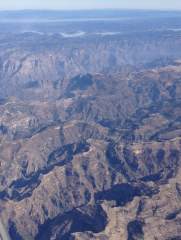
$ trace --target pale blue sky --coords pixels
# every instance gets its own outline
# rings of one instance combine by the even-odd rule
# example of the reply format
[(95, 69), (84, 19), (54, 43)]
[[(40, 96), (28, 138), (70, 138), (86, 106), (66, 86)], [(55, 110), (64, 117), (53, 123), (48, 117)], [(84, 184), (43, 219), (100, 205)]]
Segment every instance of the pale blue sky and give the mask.
[(10, 9), (84, 9), (105, 8), (115, 8), (148, 9), (181, 9), (181, 0), (0, 0), (0, 8), (1, 10)]

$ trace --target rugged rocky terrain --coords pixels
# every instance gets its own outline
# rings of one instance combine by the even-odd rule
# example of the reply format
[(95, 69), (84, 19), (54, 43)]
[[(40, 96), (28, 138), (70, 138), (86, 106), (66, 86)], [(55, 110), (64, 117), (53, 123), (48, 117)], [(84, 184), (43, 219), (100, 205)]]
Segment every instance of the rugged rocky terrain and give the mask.
[(88, 37), (64, 39), (57, 35), (21, 34), (2, 34), (0, 42), (0, 92), (1, 96), (0, 103), (0, 217), (12, 240), (44, 240), (49, 239), (74, 240), (141, 240), (181, 240), (181, 164), (180, 160), (181, 128), (181, 55), (179, 51), (181, 40), (180, 33), (154, 32), (150, 33), (131, 33), (121, 36)]

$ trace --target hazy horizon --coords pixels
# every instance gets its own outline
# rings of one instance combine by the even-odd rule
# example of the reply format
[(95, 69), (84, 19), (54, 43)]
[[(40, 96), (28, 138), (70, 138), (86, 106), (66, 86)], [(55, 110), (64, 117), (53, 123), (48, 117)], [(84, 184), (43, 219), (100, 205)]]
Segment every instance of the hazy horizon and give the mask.
[(165, 12), (181, 12), (181, 9), (174, 9), (164, 8), (160, 9), (148, 8), (79, 8), (75, 9), (75, 8), (70, 9), (62, 8), (57, 9), (53, 8), (26, 8), (8, 9), (1, 9), (0, 7), (0, 12), (10, 12), (27, 11), (44, 11), (61, 12), (69, 12), (90, 11), (113, 11), (117, 12), (126, 11), (146, 11)]
[(150, 2), (146, 2), (143, 0), (126, 0), (128, 1), (114, 0), (109, 1), (107, 0), (93, 0), (90, 2), (88, 2), (84, 0), (79, 0), (75, 1), (71, 0), (62, 0), (61, 2), (57, 0), (52, 0), (51, 2), (47, 0), (44, 1), (40, 0), (33, 0), (29, 1), (17, 0), (16, 1), (12, 0), (6, 0), (6, 2), (0, 2), (0, 11), (25, 10), (72, 10), (91, 10), (112, 9), (117, 10), (115, 9), (122, 10), (176, 10), (181, 10), (181, 1), (177, 0), (163, 0), (157, 1), (159, 0), (153, 0)]

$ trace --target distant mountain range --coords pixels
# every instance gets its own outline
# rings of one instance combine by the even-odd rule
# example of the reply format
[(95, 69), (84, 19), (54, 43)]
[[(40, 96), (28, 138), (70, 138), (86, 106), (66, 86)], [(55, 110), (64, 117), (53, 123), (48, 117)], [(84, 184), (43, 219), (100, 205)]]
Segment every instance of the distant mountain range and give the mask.
[(127, 11), (93, 11), (34, 11), (0, 12), (0, 23), (0, 239), (25, 240), (180, 240), (181, 232), (181, 34), (181, 17), (179, 12)]
[(180, 12), (178, 11), (165, 11), (133, 10), (74, 10), (70, 11), (56, 10), (20, 10), (18, 11), (0, 11), (0, 19), (3, 20), (8, 20), (8, 21), (12, 19), (17, 20), (31, 20), (35, 19), (44, 20), (53, 20), (74, 19), (108, 19), (115, 18), (113, 19), (119, 18), (117, 19), (139, 18), (149, 18), (176, 17), (180, 17)]

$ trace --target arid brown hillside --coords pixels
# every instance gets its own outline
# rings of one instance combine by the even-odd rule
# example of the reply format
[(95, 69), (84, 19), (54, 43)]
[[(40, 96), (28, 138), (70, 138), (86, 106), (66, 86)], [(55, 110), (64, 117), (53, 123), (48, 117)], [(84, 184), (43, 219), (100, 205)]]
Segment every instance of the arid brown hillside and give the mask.
[(70, 38), (64, 39), (58, 34), (51, 35), (45, 34), (44, 35), (32, 33), (16, 34), (10, 34), (0, 35), (0, 84), (1, 82), (0, 94), (1, 98), (7, 98), (15, 96), (19, 99), (31, 101), (32, 99), (40, 101), (53, 100), (62, 97), (69, 80), (78, 75), (84, 75), (88, 73), (94, 75), (98, 73), (102, 73), (106, 75), (119, 73), (123, 79), (126, 74), (134, 69), (138, 69), (159, 67), (172, 64), (175, 59), (180, 59), (181, 56), (179, 51), (181, 43), (180, 32), (175, 32), (171, 33), (165, 32), (161, 33), (157, 32), (151, 32), (141, 33), (130, 33), (126, 35), (114, 36), (90, 36), (79, 38)]
[(82, 71), (82, 65), (76, 59), (85, 58), (84, 50), (74, 50), (73, 57), (68, 56), (69, 62), (64, 66), (69, 74), (62, 75), (55, 67), (63, 59), (63, 55), (48, 53), (39, 56), (37, 61), (35, 55), (29, 56), (26, 52), (18, 56), (16, 51), (1, 68), (1, 82), (6, 90), (1, 100), (0, 110), (0, 201), (1, 217), (13, 240), (41, 240), (56, 239), (67, 240), (71, 239), (82, 240), (94, 239), (99, 240), (171, 240), (180, 239), (181, 233), (181, 180), (180, 176), (181, 113), (180, 109), (181, 81), (181, 65), (179, 60), (158, 67), (152, 66), (146, 67), (141, 64), (138, 70), (133, 66), (115, 71), (101, 71), (103, 67), (108, 67), (106, 46), (100, 57), (105, 62), (101, 63), (95, 54), (87, 53), (95, 64), (96, 60), (100, 65), (88, 63), (92, 69), (85, 67)]
[(61, 11), (35, 11), (0, 12), (0, 214), (0, 239), (5, 240), (181, 240), (181, 88), (181, 15), (179, 11), (140, 11), (100, 10), (67, 12)]

